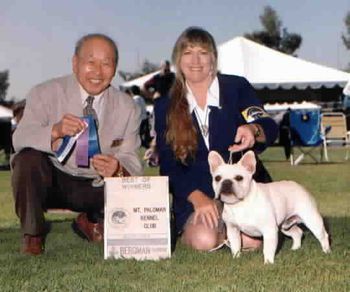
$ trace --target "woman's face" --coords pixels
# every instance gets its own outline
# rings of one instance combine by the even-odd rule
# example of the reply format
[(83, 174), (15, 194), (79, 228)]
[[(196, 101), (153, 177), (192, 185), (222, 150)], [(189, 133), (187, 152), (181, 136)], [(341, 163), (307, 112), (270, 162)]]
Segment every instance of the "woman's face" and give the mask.
[(206, 82), (211, 80), (213, 69), (213, 54), (206, 49), (198, 45), (190, 45), (184, 49), (180, 58), (180, 69), (188, 83), (197, 83)]

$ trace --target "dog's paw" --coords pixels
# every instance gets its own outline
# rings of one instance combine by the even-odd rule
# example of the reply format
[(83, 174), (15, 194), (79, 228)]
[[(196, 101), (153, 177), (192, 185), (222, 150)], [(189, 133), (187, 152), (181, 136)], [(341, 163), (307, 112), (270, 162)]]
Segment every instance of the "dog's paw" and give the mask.
[(296, 250), (300, 249), (301, 245), (302, 244), (294, 244), (294, 242), (291, 248), (291, 250)]
[(331, 248), (329, 247), (325, 248), (323, 250), (324, 253), (329, 254), (331, 253)]
[(274, 259), (264, 259), (264, 264), (274, 264)]
[(235, 258), (239, 258), (241, 254), (241, 252), (240, 251), (234, 252), (232, 250), (232, 257)]
[(324, 253), (329, 254), (331, 251), (330, 244), (328, 239), (328, 235), (327, 238), (327, 239), (321, 242), (322, 249)]

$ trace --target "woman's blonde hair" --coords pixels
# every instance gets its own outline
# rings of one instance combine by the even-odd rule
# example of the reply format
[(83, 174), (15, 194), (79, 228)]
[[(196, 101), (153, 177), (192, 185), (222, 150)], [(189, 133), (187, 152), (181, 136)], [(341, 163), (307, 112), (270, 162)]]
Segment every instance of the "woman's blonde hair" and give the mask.
[(168, 110), (167, 119), (166, 141), (170, 144), (176, 158), (185, 163), (187, 158), (194, 158), (198, 147), (197, 136), (198, 134), (194, 125), (193, 124), (191, 115), (189, 111), (189, 106), (186, 97), (187, 91), (185, 77), (182, 72), (180, 67), (180, 63), (184, 50), (190, 46), (199, 46), (204, 48), (212, 54), (212, 68), (213, 76), (215, 76), (217, 72), (217, 50), (215, 41), (211, 34), (205, 30), (199, 27), (189, 27), (178, 38), (174, 46), (172, 54), (172, 61), (176, 69), (176, 77), (173, 85), (170, 91), (170, 106)]

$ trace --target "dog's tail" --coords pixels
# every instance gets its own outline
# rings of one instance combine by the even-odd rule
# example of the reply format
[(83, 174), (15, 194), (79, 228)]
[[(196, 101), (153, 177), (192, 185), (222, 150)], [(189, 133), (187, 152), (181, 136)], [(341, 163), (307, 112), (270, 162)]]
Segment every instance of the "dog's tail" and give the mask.
[(289, 230), (293, 225), (297, 224), (302, 223), (301, 218), (299, 216), (295, 215), (292, 216), (288, 218), (282, 223), (281, 228), (284, 230)]

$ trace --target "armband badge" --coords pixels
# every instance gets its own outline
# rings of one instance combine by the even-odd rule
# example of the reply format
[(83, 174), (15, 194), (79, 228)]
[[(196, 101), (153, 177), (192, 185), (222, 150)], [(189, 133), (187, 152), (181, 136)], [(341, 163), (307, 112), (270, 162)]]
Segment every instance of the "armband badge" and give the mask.
[(263, 118), (270, 117), (266, 111), (262, 108), (257, 106), (252, 106), (247, 108), (243, 111), (241, 113), (246, 122), (249, 123), (256, 121), (258, 119)]

